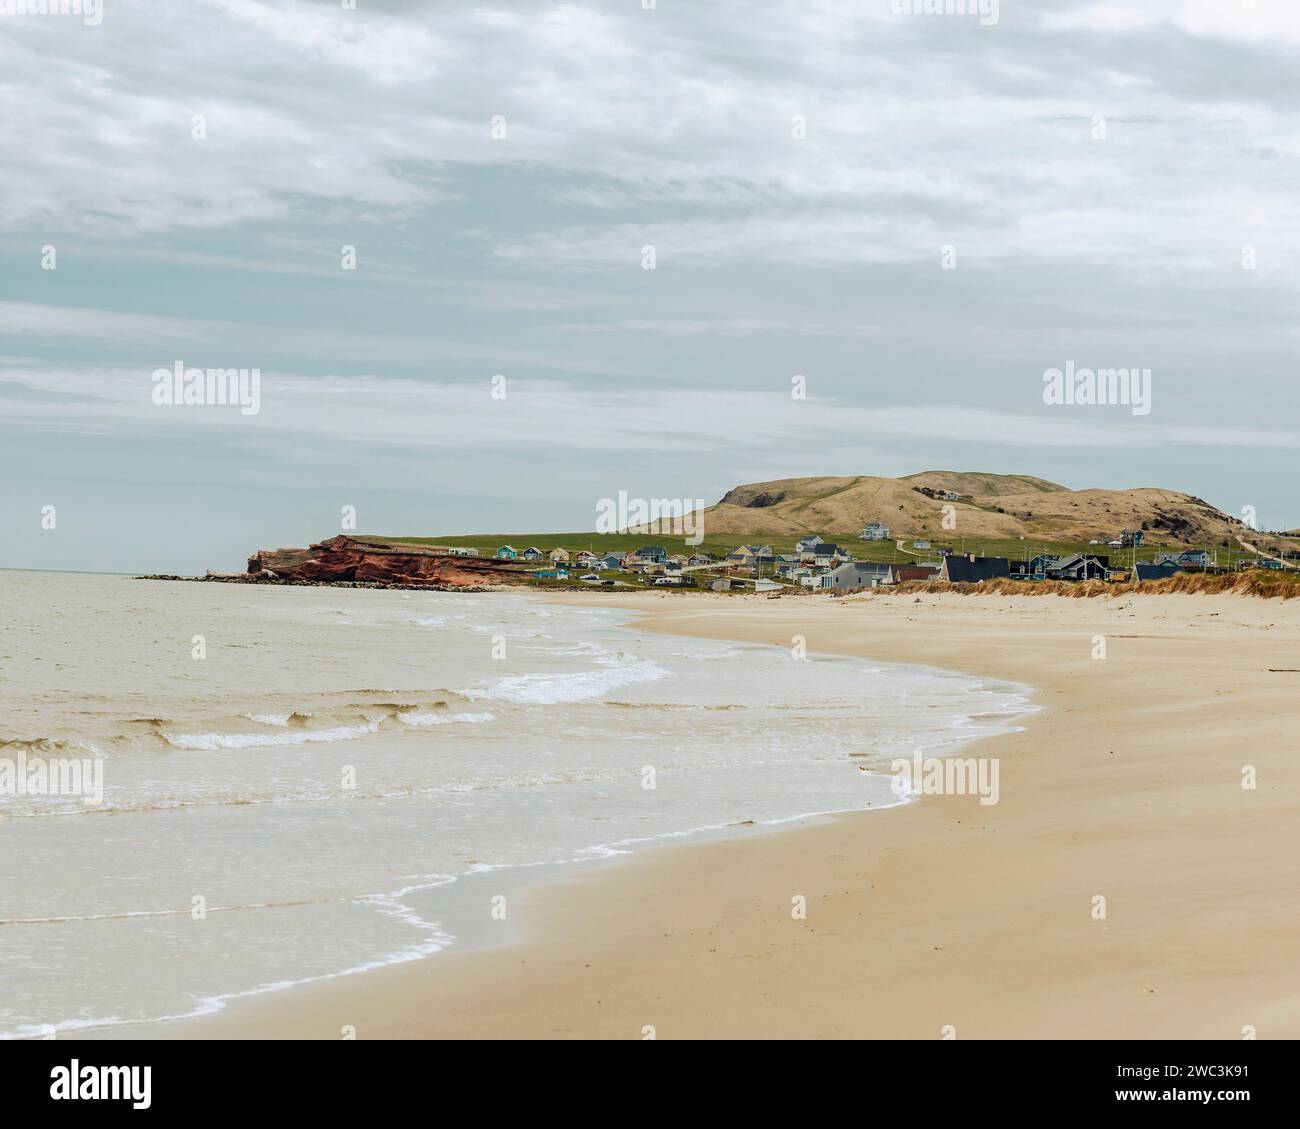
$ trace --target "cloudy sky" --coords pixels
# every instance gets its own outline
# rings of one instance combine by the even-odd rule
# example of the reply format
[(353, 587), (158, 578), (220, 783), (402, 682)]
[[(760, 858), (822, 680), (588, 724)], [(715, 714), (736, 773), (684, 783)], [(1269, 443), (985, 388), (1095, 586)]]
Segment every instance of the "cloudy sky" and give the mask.
[[(306, 0), (105, 1), (101, 23), (73, 15), (0, 14), (0, 508), (0, 566), (168, 571), (238, 568), (250, 550), (330, 537), (351, 505), (363, 532), (406, 534), (593, 529), (598, 499), (618, 495), (715, 499), (739, 482), (812, 474), (902, 474), (936, 468), (1032, 473), (1076, 487), (1164, 486), (1193, 492), (1234, 513), (1251, 504), (1268, 529), (1299, 526), (1296, 316), (1300, 294), (1300, 6), (1292, 0), (1001, 0), (995, 23), (972, 15), (908, 15), (886, 0), (606, 0), (557, 4)], [(153, 371), (176, 365), (261, 369), (261, 410), (153, 403)], [(1152, 370), (1152, 409), (1043, 403), (1043, 373), (1067, 364)], [(57, 528), (41, 529), (42, 507), (53, 505)]]

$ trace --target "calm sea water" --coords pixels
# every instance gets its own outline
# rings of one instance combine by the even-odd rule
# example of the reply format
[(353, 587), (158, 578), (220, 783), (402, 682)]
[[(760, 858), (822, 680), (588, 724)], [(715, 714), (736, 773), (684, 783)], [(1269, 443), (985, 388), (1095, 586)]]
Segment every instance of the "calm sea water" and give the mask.
[(885, 777), (869, 770), (893, 757), (935, 751), (1000, 730), (1027, 708), (1024, 688), (922, 668), (822, 657), (796, 662), (785, 649), (663, 637), (622, 626), (629, 614), (605, 606), (563, 607), (523, 596), (145, 582), (105, 576), (0, 572), (0, 761), (60, 758), (92, 760), (102, 772), (102, 802), (75, 795), (0, 795), (0, 1035), (20, 1036), (202, 1013), (233, 997), (428, 956), (449, 945), (490, 943), (507, 935), (511, 890), (557, 866), (606, 859), (664, 839), (897, 802)]

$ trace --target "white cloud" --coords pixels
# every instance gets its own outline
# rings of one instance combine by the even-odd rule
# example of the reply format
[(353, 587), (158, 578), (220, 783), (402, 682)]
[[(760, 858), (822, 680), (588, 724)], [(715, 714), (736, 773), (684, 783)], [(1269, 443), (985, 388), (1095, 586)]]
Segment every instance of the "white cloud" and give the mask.
[[(1300, 152), (1300, 133), (1292, 106), (1213, 80), (1217, 44), (1231, 43), (1268, 68), (1273, 47), (1300, 35), (1293, 3), (1187, 0), (1163, 5), (1065, 4), (984, 30), (958, 21), (891, 16), (889, 5), (771, 0), (758, 19), (748, 6), (568, 3), (535, 9), (413, 4), (348, 12), (323, 3), (226, 0), (207, 5), (123, 5), (98, 30), (58, 21), (28, 21), (0, 43), (0, 96), (18, 105), (36, 88), (61, 91), (34, 114), (13, 116), (3, 146), (0, 223), (15, 229), (152, 232), (343, 215), (395, 222), (465, 197), (464, 173), (505, 167), (549, 173), (540, 201), (598, 211), (597, 223), (555, 222), (527, 206), (484, 242), (513, 265), (611, 270), (633, 261), (642, 242), (662, 242), (669, 261), (707, 264), (755, 261), (812, 266), (925, 261), (944, 243), (962, 243), (981, 261), (1111, 259), (1175, 271), (1216, 261), (1220, 238), (1249, 217), (1256, 242), (1277, 246), (1279, 262), (1299, 262), (1286, 162), (1258, 156)], [(1203, 38), (1206, 55), (1186, 52), (1168, 67), (1146, 53), (1171, 25)], [(190, 139), (191, 115), (207, 116), (207, 141)], [(1106, 141), (1090, 138), (1095, 113), (1109, 117)], [(1078, 36), (1086, 28), (1108, 35), (1104, 50)], [(507, 137), (493, 141), (489, 121), (500, 113)], [(793, 116), (806, 120), (806, 139), (791, 138)]]
[(1300, 43), (1300, 18), (1293, 0), (1156, 0), (1150, 3), (1130, 3), (1125, 0), (1100, 0), (1071, 7), (1044, 10), (1041, 14), (1043, 27), (1053, 30), (1094, 30), (1112, 33), (1122, 33), (1161, 27), (1173, 28), (1200, 38), (1270, 44), (1279, 42)]
[(100, 340), (146, 339), (151, 340), (185, 340), (195, 336), (198, 323), (181, 319), (94, 309), (0, 300), (0, 334), (13, 337), (26, 336), (64, 339), (68, 338)]
[(799, 322), (786, 322), (755, 318), (719, 318), (708, 320), (684, 319), (626, 319), (612, 322), (559, 324), (549, 328), (560, 331), (593, 334), (649, 334), (670, 337), (744, 337), (768, 335), (795, 336), (825, 336), (842, 338), (875, 337), (880, 333), (876, 327), (865, 325), (835, 325)]
[[(0, 336), (58, 340), (86, 340), (112, 343), (135, 352), (152, 350), (151, 364), (170, 364), (177, 358), (194, 365), (224, 367), (232, 363), (232, 350), (237, 350), (245, 366), (256, 364), (259, 357), (278, 357), (290, 353), (303, 357), (411, 364), (436, 360), (467, 364), (488, 376), (509, 365), (560, 369), (572, 373), (595, 373), (605, 376), (645, 377), (643, 370), (614, 363), (583, 361), (560, 349), (544, 350), (430, 336), (414, 337), (192, 318), (175, 318), (97, 309), (0, 300)], [(525, 309), (529, 304), (529, 292), (525, 291), (517, 299)]]
[[(594, 390), (565, 382), (508, 380), (506, 398), (494, 400), (489, 382), (441, 383), (393, 378), (262, 374), (260, 415), (242, 417), (236, 407), (154, 405), (150, 371), (115, 368), (84, 369), (16, 367), (0, 371), (0, 404), (8, 421), (50, 431), (167, 435), (213, 435), (236, 441), (263, 442), (284, 435), (327, 444), (421, 448), (439, 456), (460, 452), (482, 459), (528, 451), (563, 451), (567, 457), (619, 458), (633, 452), (686, 455), (706, 450), (721, 460), (746, 452), (803, 451), (831, 442), (842, 446), (845, 435), (870, 436), (873, 443), (901, 440), (923, 441), (929, 448), (985, 443), (994, 435), (1001, 446), (1027, 449), (1201, 446), (1205, 447), (1300, 450), (1300, 431), (1235, 426), (1228, 421), (1207, 425), (1159, 422), (1158, 415), (1136, 419), (1124, 408), (1065, 407), (1018, 414), (954, 405), (901, 405), (869, 408), (833, 397), (794, 401), (781, 392), (641, 388)], [(1039, 396), (1039, 382), (1026, 385), (1027, 400)], [(12, 385), (46, 397), (12, 395)]]

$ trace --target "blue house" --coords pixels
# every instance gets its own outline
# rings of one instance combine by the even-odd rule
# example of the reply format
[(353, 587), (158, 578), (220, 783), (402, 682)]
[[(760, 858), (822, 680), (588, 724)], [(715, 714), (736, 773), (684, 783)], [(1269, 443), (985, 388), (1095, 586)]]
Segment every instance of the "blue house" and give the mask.
[(1039, 579), (1045, 578), (1047, 570), (1059, 562), (1061, 558), (1057, 555), (1049, 554), (1040, 554), (1029, 560), (1027, 571), (1030, 576)]
[(668, 554), (666, 549), (662, 546), (653, 545), (655, 546), (644, 546), (635, 550), (635, 556), (640, 560), (655, 563), (661, 563), (666, 560)]
[(496, 551), (495, 556), (502, 559), (516, 559), (519, 555), (518, 551), (513, 547), (507, 544), (499, 547)]

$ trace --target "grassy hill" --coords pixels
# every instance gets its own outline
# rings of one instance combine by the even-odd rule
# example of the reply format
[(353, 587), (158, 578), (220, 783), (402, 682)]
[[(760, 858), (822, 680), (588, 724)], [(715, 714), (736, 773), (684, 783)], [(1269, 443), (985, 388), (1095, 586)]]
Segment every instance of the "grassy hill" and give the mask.
[(1067, 487), (1028, 475), (1004, 475), (976, 472), (927, 471), (902, 477), (898, 481), (914, 486), (919, 486), (942, 490), (950, 490), (965, 495), (988, 495), (1069, 492)]
[[(887, 523), (895, 537), (942, 539), (1036, 540), (1049, 539), (1071, 543), (1114, 538), (1125, 528), (1144, 529), (1148, 539), (1172, 546), (1231, 546), (1245, 527), (1236, 519), (1192, 495), (1164, 489), (1074, 490), (1031, 476), (932, 471), (897, 479), (869, 476), (784, 479), (737, 486), (704, 513), (704, 528), (709, 535), (734, 534), (795, 537), (808, 533), (857, 533), (868, 521)], [(955, 502), (930, 495), (948, 489), (961, 495)], [(945, 514), (949, 514), (954, 528), (945, 528)]]
[[(1041, 553), (1095, 552), (1126, 564), (1135, 559), (1133, 551), (1090, 545), (1092, 539), (1116, 539), (1122, 529), (1142, 529), (1146, 542), (1135, 558), (1149, 561), (1160, 551), (1189, 548), (1211, 550), (1225, 566), (1256, 556), (1238, 543), (1241, 536), (1267, 553), (1300, 549), (1300, 540), (1252, 532), (1233, 517), (1191, 495), (1168, 489), (1076, 490), (1033, 476), (971, 472), (927, 471), (897, 479), (869, 476), (780, 479), (737, 486), (704, 512), (701, 550), (720, 558), (741, 543), (769, 543), (777, 553), (791, 551), (799, 538), (812, 532), (847, 546), (858, 559), (901, 562), (930, 559), (933, 551), (914, 547), (917, 539), (981, 554), (1023, 559)], [(561, 546), (572, 552), (587, 548), (600, 553), (662, 543), (671, 552), (692, 552), (681, 537), (633, 529), (619, 533), (494, 533), (459, 536), (409, 536), (386, 539), (416, 544), (470, 546), (489, 556), (504, 542), (520, 550), (532, 544), (545, 551)], [(892, 537), (888, 542), (859, 542), (858, 533), (871, 520), (890, 525)], [(950, 490), (960, 495), (956, 501), (931, 495)], [(955, 528), (944, 528), (945, 514), (955, 519)]]

